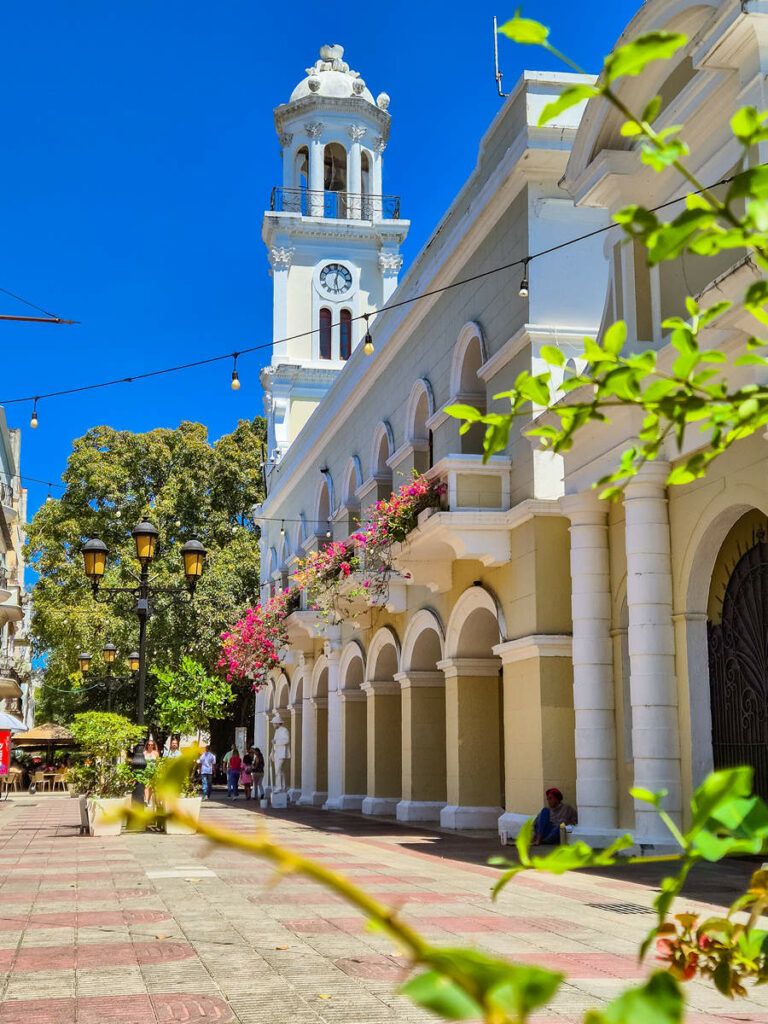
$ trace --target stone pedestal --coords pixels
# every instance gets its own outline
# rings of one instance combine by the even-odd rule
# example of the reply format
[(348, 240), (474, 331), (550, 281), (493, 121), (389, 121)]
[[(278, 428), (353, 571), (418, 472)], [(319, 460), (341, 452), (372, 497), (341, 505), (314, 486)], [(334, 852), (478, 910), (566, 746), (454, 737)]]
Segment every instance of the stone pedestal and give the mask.
[(289, 796), (287, 790), (283, 790), (279, 791), (272, 791), (270, 798), (271, 806), (276, 809), (283, 808), (287, 808), (289, 805)]

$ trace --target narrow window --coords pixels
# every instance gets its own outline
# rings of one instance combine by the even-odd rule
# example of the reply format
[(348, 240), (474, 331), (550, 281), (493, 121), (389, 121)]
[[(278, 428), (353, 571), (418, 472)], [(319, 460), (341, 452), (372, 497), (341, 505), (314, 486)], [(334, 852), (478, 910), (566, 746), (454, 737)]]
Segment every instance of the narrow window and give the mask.
[(351, 311), (347, 309), (342, 309), (340, 316), (340, 360), (347, 360), (351, 356), (352, 342), (352, 316)]
[(320, 309), (319, 326), (319, 354), (321, 359), (331, 359), (332, 353), (332, 317), (330, 309), (326, 308)]

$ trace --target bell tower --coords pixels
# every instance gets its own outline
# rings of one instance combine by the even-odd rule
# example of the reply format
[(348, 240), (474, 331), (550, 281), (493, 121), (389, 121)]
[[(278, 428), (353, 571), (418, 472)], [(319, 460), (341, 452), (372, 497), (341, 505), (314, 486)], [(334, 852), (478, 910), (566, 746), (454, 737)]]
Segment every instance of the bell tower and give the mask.
[(293, 91), (288, 102), (275, 108), (274, 119), (282, 152), (282, 185), (273, 188), (269, 210), (264, 214), (262, 237), (267, 248), (273, 283), (273, 345), (271, 362), (260, 375), (265, 393), (270, 463), (274, 464), (289, 447), (364, 336), (364, 321), (355, 319), (384, 305), (395, 289), (403, 259), (398, 252), (410, 223), (400, 219), (399, 197), (383, 194), (382, 158), (390, 131), (389, 97), (383, 92), (374, 100), (363, 79), (344, 62), (342, 46), (322, 46), (319, 59)]

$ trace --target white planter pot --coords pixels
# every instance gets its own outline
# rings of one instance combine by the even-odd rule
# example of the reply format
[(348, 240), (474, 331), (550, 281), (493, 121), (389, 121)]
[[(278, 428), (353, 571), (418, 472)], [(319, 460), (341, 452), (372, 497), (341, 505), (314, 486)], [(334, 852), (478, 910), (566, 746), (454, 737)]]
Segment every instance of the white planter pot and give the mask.
[[(196, 822), (199, 818), (202, 802), (202, 796), (192, 796), (194, 797), (179, 798), (177, 802), (179, 812), (192, 819)], [(165, 828), (166, 834), (181, 835), (187, 835), (196, 833), (196, 828), (187, 825), (171, 819), (166, 819), (165, 824)]]
[(119, 815), (120, 810), (126, 806), (126, 797), (110, 798), (95, 798), (89, 797), (87, 801), (89, 823), (91, 836), (116, 836), (120, 835), (124, 819)]

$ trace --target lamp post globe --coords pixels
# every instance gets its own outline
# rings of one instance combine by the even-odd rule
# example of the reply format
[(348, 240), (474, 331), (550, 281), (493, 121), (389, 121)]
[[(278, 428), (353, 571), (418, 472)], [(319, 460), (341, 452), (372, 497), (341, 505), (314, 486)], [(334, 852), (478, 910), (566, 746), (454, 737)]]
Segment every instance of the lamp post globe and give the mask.
[(193, 591), (202, 574), (206, 554), (206, 550), (200, 541), (194, 538), (187, 541), (181, 548), (181, 554), (183, 559), (185, 576), (189, 587)]
[(155, 556), (158, 536), (158, 530), (150, 523), (145, 521), (136, 525), (132, 531), (132, 535), (135, 541), (137, 557), (142, 565), (145, 566), (149, 564)]
[(108, 549), (105, 543), (95, 538), (87, 541), (81, 549), (84, 561), (85, 572), (94, 588), (98, 588), (105, 572)]

